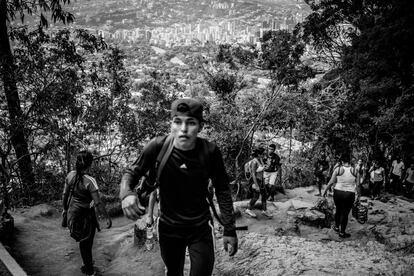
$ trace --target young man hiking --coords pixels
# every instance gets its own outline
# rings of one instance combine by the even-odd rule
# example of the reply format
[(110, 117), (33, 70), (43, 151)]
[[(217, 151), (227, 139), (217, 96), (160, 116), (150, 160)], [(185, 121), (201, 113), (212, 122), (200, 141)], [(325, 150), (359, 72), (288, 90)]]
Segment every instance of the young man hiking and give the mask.
[(265, 161), (265, 165), (263, 175), (264, 179), (264, 183), (269, 193), (269, 200), (273, 202), (276, 192), (276, 185), (277, 177), (279, 177), (279, 182), (281, 186), (282, 191), (284, 194), (284, 188), (281, 179), (281, 160), (278, 154), (276, 154), (276, 145), (271, 143), (268, 147), (268, 151), (267, 155), (264, 159)]
[(238, 241), (235, 229), (235, 219), (228, 178), (220, 151), (216, 145), (205, 140), (197, 137), (203, 126), (202, 105), (194, 99), (185, 98), (174, 101), (171, 107), (171, 129), (169, 137), (158, 137), (153, 139), (144, 147), (143, 152), (131, 168), (126, 171), (122, 178), (120, 190), (123, 212), (129, 218), (135, 220), (145, 212), (133, 190), (141, 177), (149, 171), (153, 176), (158, 172), (154, 167), (164, 143), (170, 142), (172, 146), (169, 157), (163, 164), (163, 159), (159, 165), (164, 167), (157, 180), (159, 186), (160, 206), (160, 215), (158, 226), (159, 240), (161, 255), (167, 270), (167, 275), (183, 275), (186, 248), (188, 247), (191, 263), (190, 275), (212, 275), (214, 263), (214, 230), (211, 223), (212, 220), (207, 199), (209, 178), (213, 184), (220, 209), (224, 226), (223, 242), (224, 248), (232, 256), (238, 251)]

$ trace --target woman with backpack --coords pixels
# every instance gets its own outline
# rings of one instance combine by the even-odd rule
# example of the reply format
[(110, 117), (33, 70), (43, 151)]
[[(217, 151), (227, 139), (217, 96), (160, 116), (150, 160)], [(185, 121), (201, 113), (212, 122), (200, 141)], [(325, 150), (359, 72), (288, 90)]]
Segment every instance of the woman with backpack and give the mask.
[(251, 177), (250, 180), (250, 189), (252, 197), (249, 203), (249, 207), (245, 211), (248, 215), (254, 218), (257, 217), (253, 210), (255, 204), (261, 195), (262, 201), (262, 214), (270, 219), (272, 216), (267, 210), (267, 194), (264, 182), (263, 176), (264, 164), (263, 160), (264, 148), (258, 148), (253, 151), (252, 157), (253, 158), (249, 163)]
[(106, 225), (109, 229), (112, 224), (111, 220), (106, 211), (103, 203), (100, 198), (97, 183), (95, 179), (87, 174), (93, 162), (93, 155), (88, 151), (82, 151), (77, 155), (76, 166), (76, 170), (69, 172), (65, 180), (63, 196), (63, 216), (67, 216), (67, 225), (70, 231), (71, 237), (75, 239), (79, 244), (80, 251), (83, 262), (81, 269), (82, 273), (89, 275), (95, 275), (95, 270), (93, 266), (92, 251), (93, 241), (96, 229), (100, 230), (95, 210), (97, 208), (98, 213), (106, 218)]
[(360, 191), (360, 178), (359, 174), (355, 168), (350, 165), (350, 152), (348, 151), (341, 156), (341, 165), (334, 170), (331, 178), (324, 192), (323, 196), (326, 197), (327, 193), (331, 186), (335, 185), (334, 190), (333, 197), (336, 208), (335, 217), (335, 225), (331, 228), (335, 231), (339, 233), (339, 237), (344, 238), (350, 237), (350, 233), (346, 233), (346, 229), (349, 214), (355, 202), (359, 201)]

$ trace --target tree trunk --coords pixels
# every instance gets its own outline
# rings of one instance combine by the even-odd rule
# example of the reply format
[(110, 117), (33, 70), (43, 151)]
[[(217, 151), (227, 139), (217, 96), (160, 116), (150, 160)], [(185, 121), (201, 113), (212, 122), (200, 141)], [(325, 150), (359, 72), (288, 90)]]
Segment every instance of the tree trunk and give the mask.
[(290, 164), (291, 161), (292, 145), (292, 126), (290, 126), (290, 131), (289, 146), (289, 156), (288, 160)]
[(26, 200), (25, 204), (31, 203), (31, 195), (36, 191), (32, 188), (34, 185), (34, 176), (32, 168), (32, 164), (28, 148), (28, 144), (25, 135), (25, 131), (23, 113), (20, 104), (16, 81), (14, 73), (15, 66), (8, 35), (6, 12), (7, 12), (7, 7), (6, 0), (0, 0), (0, 75), (2, 79), (7, 102), (10, 120), (10, 139), (16, 154), (18, 166), (22, 177), (23, 189), (25, 193)]

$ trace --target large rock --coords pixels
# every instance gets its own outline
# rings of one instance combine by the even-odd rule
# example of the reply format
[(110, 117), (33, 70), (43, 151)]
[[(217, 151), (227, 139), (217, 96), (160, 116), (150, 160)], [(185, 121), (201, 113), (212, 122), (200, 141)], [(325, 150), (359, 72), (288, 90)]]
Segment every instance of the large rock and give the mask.
[(319, 227), (324, 227), (325, 225), (325, 214), (319, 211), (310, 209), (306, 209), (301, 212), (298, 212), (296, 216), (299, 219), (306, 224)]
[(32, 218), (41, 217), (45, 217), (60, 216), (60, 212), (55, 207), (48, 204), (41, 204), (34, 206), (29, 209), (27, 209), (20, 212), (24, 213), (26, 217)]
[(312, 208), (315, 205), (312, 203), (297, 199), (292, 199), (291, 201), (293, 208), (297, 210), (300, 209)]

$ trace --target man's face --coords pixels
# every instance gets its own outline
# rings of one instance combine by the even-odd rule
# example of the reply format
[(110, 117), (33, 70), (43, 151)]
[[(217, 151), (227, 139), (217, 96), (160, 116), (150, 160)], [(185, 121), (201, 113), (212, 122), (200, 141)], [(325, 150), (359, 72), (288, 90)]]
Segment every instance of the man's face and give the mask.
[(275, 148), (269, 146), (268, 149), (268, 153), (269, 155), (275, 152)]
[(174, 145), (178, 148), (184, 150), (189, 150), (194, 148), (196, 140), (198, 134), (202, 128), (202, 124), (196, 118), (187, 116), (176, 116), (172, 119), (171, 126), (171, 133), (174, 138)]

